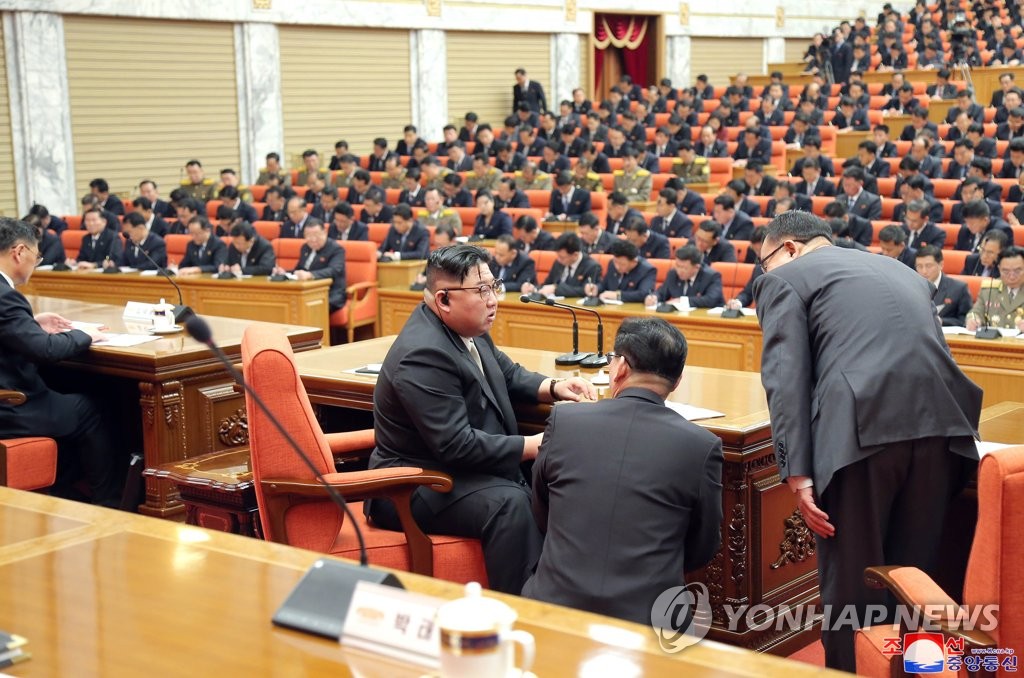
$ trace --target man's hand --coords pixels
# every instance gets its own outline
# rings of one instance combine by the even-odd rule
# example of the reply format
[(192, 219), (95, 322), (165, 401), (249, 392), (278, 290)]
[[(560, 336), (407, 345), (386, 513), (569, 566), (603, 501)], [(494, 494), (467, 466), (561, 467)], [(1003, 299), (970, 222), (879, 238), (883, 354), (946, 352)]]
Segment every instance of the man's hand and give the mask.
[(1024, 332), (1024, 318), (1021, 318), (1016, 321), (1016, 326), (1019, 331)]
[(313, 275), (310, 271), (300, 270), (295, 272), (296, 279), (301, 280), (309, 280), (313, 279)]
[(521, 289), (522, 294), (530, 294), (535, 291), (536, 287), (531, 283), (527, 282), (522, 284)]
[(93, 344), (107, 339), (107, 336), (100, 330), (105, 328), (96, 328), (89, 326), (81, 330), (89, 336)]
[(612, 290), (607, 290), (599, 295), (600, 299), (605, 301), (614, 300), (618, 300), (618, 291)]
[(42, 329), (50, 334), (54, 334), (66, 331), (72, 329), (72, 323), (58, 314), (50, 312), (46, 312), (35, 315), (35, 319)]
[(597, 391), (591, 382), (581, 377), (574, 376), (556, 383), (554, 388), (554, 392), (557, 399), (561, 401), (570, 401), (577, 402), (585, 400), (597, 400)]
[(183, 276), (198, 275), (202, 273), (201, 269), (197, 266), (191, 267), (179, 268), (176, 275)]
[(91, 270), (97, 267), (95, 263), (91, 262), (87, 262), (83, 261), (77, 263), (77, 270)]
[(545, 285), (540, 288), (540, 293), (545, 296), (554, 296), (556, 289), (556, 285), (552, 284), (548, 284), (550, 285)]
[[(828, 520), (829, 516), (816, 505), (813, 487), (806, 487), (795, 491), (799, 508), (808, 527), (817, 535), (824, 538), (835, 536), (835, 527)], [(806, 478), (793, 476), (787, 479), (791, 487), (795, 486), (798, 482)]]
[(735, 310), (739, 310), (743, 307), (739, 300), (735, 299), (732, 299), (727, 302), (726, 307), (728, 309)]
[(979, 328), (979, 324), (976, 318), (969, 315), (966, 320), (965, 326), (967, 330), (971, 331), (975, 331)]
[(531, 461), (536, 459), (543, 437), (544, 433), (539, 433), (534, 435), (524, 437), (524, 448), (522, 457), (522, 461)]
[(233, 264), (227, 270), (231, 273), (237, 276), (243, 275), (242, 269), (240, 264)]

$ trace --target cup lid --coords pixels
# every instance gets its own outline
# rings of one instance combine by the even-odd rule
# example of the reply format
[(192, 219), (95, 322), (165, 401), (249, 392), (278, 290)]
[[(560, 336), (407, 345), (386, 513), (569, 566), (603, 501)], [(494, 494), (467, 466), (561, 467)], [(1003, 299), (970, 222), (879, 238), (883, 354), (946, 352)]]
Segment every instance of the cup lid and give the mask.
[(472, 582), (465, 585), (465, 597), (447, 602), (438, 609), (437, 620), (441, 629), (465, 631), (477, 631), (496, 630), (500, 627), (511, 626), (517, 616), (513, 608), (496, 599), (483, 597), (480, 583)]

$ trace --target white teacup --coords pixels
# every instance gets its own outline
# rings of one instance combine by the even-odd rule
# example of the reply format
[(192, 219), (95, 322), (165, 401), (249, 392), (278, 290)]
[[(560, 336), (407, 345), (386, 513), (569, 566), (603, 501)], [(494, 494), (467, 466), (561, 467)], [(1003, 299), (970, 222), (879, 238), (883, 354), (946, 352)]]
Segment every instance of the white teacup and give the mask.
[[(465, 586), (465, 597), (442, 605), (436, 614), (440, 635), (441, 677), (446, 678), (477, 678), (481, 676), (501, 676), (524, 675), (532, 667), (535, 653), (535, 638), (526, 631), (511, 629), (518, 615), (511, 607), (495, 599), (482, 597), (480, 584), (473, 582)], [(514, 644), (522, 645), (523, 667), (514, 667)]]
[(162, 298), (159, 304), (155, 305), (152, 317), (152, 324), (153, 328), (159, 330), (172, 328), (175, 326), (174, 313), (174, 306), (165, 302)]

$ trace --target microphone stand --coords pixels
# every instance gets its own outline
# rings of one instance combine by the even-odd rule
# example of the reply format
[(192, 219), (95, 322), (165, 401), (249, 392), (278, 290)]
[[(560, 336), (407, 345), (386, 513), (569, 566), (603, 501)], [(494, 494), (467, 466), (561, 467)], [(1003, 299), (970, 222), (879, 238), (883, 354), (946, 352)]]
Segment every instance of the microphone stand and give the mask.
[(138, 248), (144, 257), (155, 267), (157, 274), (165, 277), (176, 290), (179, 298), (179, 304), (173, 307), (174, 320), (177, 325), (195, 316), (194, 311), (183, 303), (183, 296), (180, 288), (173, 279), (171, 275), (166, 268), (160, 266), (148, 253), (141, 245)]
[(578, 349), (579, 342), (577, 317), (574, 308), (560, 304), (556, 304), (551, 300), (546, 300), (543, 302), (533, 300), (530, 295), (524, 294), (520, 296), (521, 303), (536, 303), (540, 305), (553, 306), (569, 310), (573, 318), (572, 332), (573, 344), (573, 349), (571, 353), (566, 353), (556, 357), (555, 360), (556, 365), (563, 366), (580, 364), (585, 359), (593, 354), (581, 354)]
[[(591, 308), (581, 308), (582, 311), (592, 313), (597, 319), (598, 324), (597, 331), (597, 354), (590, 354), (580, 361), (580, 366), (584, 368), (597, 368), (609, 365), (609, 360), (603, 351), (603, 320), (600, 314), (595, 310)], [(545, 303), (550, 306), (561, 307), (572, 310), (570, 306), (558, 303), (551, 299), (547, 299)]]
[(995, 285), (995, 280), (991, 279), (988, 286), (988, 293), (983, 315), (983, 326), (976, 331), (975, 339), (993, 340), (1002, 336), (998, 329), (989, 327), (990, 318), (989, 313), (989, 306), (991, 303), (992, 290)]

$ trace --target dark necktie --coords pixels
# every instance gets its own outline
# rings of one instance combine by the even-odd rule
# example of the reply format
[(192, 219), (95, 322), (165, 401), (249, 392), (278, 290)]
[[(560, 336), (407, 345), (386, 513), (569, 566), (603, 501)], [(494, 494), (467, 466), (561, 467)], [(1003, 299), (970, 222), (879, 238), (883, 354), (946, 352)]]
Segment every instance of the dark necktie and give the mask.
[(690, 282), (688, 281), (684, 281), (683, 283), (682, 292), (681, 296), (688, 296), (688, 294), (690, 286)]

